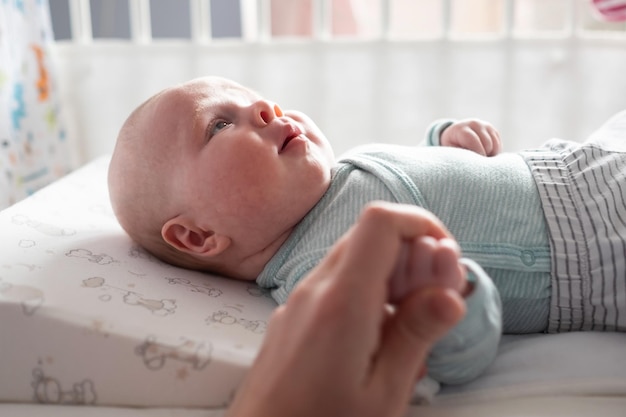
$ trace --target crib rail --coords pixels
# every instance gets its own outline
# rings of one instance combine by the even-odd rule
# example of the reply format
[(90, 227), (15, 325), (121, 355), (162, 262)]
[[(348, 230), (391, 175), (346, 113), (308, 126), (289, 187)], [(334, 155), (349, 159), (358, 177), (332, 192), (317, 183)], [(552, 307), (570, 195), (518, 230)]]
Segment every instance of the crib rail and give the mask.
[[(111, 0), (69, 0), (72, 36), (57, 43), (60, 73), (66, 103), (70, 103), (77, 137), (86, 139), (81, 144), (85, 161), (111, 151), (120, 126), (135, 106), (165, 87), (205, 74), (222, 75), (255, 89), (287, 107), (299, 109), (310, 115), (331, 139), (338, 154), (363, 143), (383, 141), (408, 144), (437, 117), (480, 117), (498, 126), (509, 150), (526, 148), (553, 136), (578, 139), (589, 133), (609, 116), (626, 107), (626, 34), (624, 23), (605, 25), (591, 15), (589, 0), (360, 0), (352, 4), (373, 3), (377, 8), (367, 32), (349, 36), (336, 31), (336, 0), (198, 0), (175, 1), (176, 9), (188, 23), (183, 39), (163, 37), (163, 28), (155, 18), (174, 2), (151, 0), (117, 0), (129, 9), (123, 38), (105, 38), (101, 32), (102, 21), (94, 20), (95, 7)], [(285, 5), (311, 1), (310, 26), (306, 36), (276, 34), (276, 3)], [(467, 31), (462, 23), (468, 6), (476, 2), (499, 4), (495, 17), (498, 23), (482, 31)], [(417, 17), (433, 30), (405, 33), (399, 30), (398, 8), (402, 1), (411, 6), (430, 4), (432, 15)], [(558, 25), (529, 30), (524, 24), (522, 2), (534, 3), (541, 18), (546, 10), (558, 3)], [(225, 23), (215, 5), (238, 8), (240, 34), (228, 39), (217, 31)]]
[[(594, 20), (589, 0), (564, 0), (536, 1), (526, 7), (531, 7), (542, 13), (541, 9), (551, 5), (559, 4), (562, 23), (558, 30), (520, 30), (518, 26), (519, 10), (519, 0), (490, 0), (500, 13), (497, 30), (475, 33), (469, 33), (457, 30), (455, 22), (463, 2), (456, 0), (430, 0), (438, 4), (428, 10), (435, 11), (429, 20), (438, 22), (438, 29), (427, 33), (420, 32), (413, 35), (399, 35), (393, 9), (401, 0), (375, 0), (373, 4), (377, 6), (376, 26), (378, 30), (369, 31), (366, 36), (352, 36), (351, 40), (401, 40), (426, 38), (430, 40), (434, 38), (453, 39), (466, 38), (497, 39), (538, 37), (575, 38), (626, 38), (626, 24), (609, 24), (592, 27), (588, 23)], [(240, 40), (246, 42), (265, 42), (273, 38), (272, 31), (272, 0), (239, 0), (241, 31)], [(214, 38), (211, 23), (212, 2), (208, 0), (188, 0), (190, 15), (190, 42), (197, 44), (205, 44), (222, 40)], [(151, 23), (151, 0), (128, 0), (130, 29), (130, 42), (144, 44), (153, 42)], [(94, 41), (90, 0), (68, 0), (72, 34), (70, 42), (86, 44)], [(333, 0), (311, 0), (311, 14), (312, 34), (303, 40), (322, 41), (334, 38), (332, 26), (333, 20)], [(465, 7), (472, 1), (465, 0)]]

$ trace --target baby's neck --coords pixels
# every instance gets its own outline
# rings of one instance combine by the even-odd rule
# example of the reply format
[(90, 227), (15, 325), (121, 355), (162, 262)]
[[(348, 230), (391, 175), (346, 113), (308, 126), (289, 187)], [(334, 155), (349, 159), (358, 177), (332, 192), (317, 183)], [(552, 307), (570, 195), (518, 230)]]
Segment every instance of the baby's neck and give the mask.
[(249, 255), (240, 257), (228, 263), (233, 267), (228, 269), (227, 274), (232, 277), (240, 280), (253, 281), (259, 276), (267, 264), (287, 240), (295, 228), (294, 226), (284, 232), (266, 246), (261, 249)]

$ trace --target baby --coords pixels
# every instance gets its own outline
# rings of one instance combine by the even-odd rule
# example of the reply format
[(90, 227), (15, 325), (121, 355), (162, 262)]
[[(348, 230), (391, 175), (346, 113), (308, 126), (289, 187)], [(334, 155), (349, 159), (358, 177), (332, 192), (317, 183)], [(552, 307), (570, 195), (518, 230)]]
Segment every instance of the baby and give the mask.
[[(130, 236), (161, 259), (183, 267), (210, 271), (238, 279), (252, 280), (269, 289), (279, 303), (285, 302), (291, 290), (325, 255), (328, 249), (346, 232), (366, 204), (378, 200), (421, 206), (437, 215), (456, 238), (467, 261), (469, 286), (462, 277), (450, 284), (467, 293), (467, 317), (435, 347), (428, 361), (429, 375), (442, 383), (460, 383), (473, 379), (487, 367), (496, 355), (500, 334), (581, 330), (626, 330), (626, 211), (621, 184), (626, 171), (626, 111), (618, 114), (584, 144), (553, 140), (541, 148), (519, 153), (502, 153), (499, 135), (490, 124), (477, 120), (434, 122), (427, 134), (425, 147), (374, 145), (358, 148), (336, 161), (327, 139), (310, 118), (300, 112), (286, 111), (236, 82), (209, 76), (164, 90), (138, 107), (122, 127), (109, 169), (110, 196), (117, 218)], [(425, 254), (432, 253), (433, 241), (422, 240)], [(421, 256), (415, 270), (429, 264), (428, 256)]]

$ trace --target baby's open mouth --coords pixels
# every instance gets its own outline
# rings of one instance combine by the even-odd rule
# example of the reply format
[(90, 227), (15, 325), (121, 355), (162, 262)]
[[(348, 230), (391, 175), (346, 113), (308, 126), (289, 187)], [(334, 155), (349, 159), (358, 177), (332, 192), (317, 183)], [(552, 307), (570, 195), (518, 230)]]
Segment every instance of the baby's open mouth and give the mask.
[(298, 135), (293, 135), (295, 136), (291, 136), (287, 137), (283, 143), (281, 150), (281, 152), (285, 149), (291, 140), (297, 136)]
[(298, 127), (289, 125), (289, 129), (288, 134), (285, 138), (281, 147), (280, 152), (284, 151), (290, 142), (295, 138), (301, 135), (301, 133), (302, 133)]

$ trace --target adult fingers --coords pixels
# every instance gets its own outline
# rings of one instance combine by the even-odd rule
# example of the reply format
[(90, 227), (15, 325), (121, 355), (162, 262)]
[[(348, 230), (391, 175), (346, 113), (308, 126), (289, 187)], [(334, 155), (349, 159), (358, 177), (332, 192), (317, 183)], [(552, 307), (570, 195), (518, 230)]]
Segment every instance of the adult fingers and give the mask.
[(443, 239), (438, 242), (437, 252), (433, 254), (433, 274), (437, 280), (433, 284), (456, 290), (461, 293), (466, 286), (466, 274), (465, 267), (458, 262), (461, 255), (461, 250), (457, 242), (452, 239)]
[[(341, 278), (340, 281), (349, 281), (353, 279), (361, 279), (363, 273), (369, 276), (378, 276), (383, 270), (388, 273), (383, 277), (386, 282), (395, 265), (403, 241), (413, 240), (421, 236), (431, 236), (437, 239), (452, 237), (443, 224), (434, 214), (417, 206), (405, 205), (383, 202), (373, 202), (366, 206), (353, 226), (331, 249), (318, 268), (331, 269), (341, 269), (349, 278)], [(334, 275), (322, 274), (316, 274), (316, 280), (335, 279)]]
[(412, 293), (397, 309), (395, 313), (386, 323), (379, 351), (376, 356), (371, 376), (372, 386), (378, 388), (387, 387), (386, 394), (390, 396), (397, 395), (404, 396), (408, 402), (416, 377), (419, 373), (432, 346), (450, 329), (461, 320), (465, 312), (465, 305), (460, 295), (456, 291), (442, 288), (432, 287)]
[[(403, 205), (381, 202), (368, 205), (354, 226), (342, 240), (340, 249), (342, 253), (335, 258), (331, 254), (329, 258), (335, 259), (342, 277), (336, 283), (351, 287), (353, 296), (359, 287), (368, 292), (373, 284), (376, 288), (374, 291), (381, 291), (387, 284), (392, 274), (397, 262), (403, 242), (423, 236), (431, 236), (437, 239), (452, 237), (441, 221), (428, 211), (415, 206)], [(385, 295), (386, 291), (378, 293)]]

